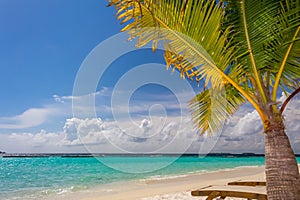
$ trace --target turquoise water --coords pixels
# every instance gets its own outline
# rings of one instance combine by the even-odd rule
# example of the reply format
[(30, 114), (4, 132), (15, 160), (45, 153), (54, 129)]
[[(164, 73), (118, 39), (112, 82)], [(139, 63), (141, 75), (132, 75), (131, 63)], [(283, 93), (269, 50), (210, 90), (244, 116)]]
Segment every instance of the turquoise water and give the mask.
[[(72, 192), (89, 188), (98, 185), (114, 182), (138, 179), (157, 178), (166, 178), (170, 176), (182, 175), (202, 171), (212, 171), (243, 166), (258, 166), (264, 164), (264, 157), (206, 157), (202, 158), (195, 156), (186, 156), (178, 159), (172, 156), (153, 156), (155, 157), (145, 156), (126, 157), (118, 156), (109, 156), (97, 159), (92, 157), (80, 158), (47, 157), (33, 158), (0, 158), (0, 199), (40, 199), (44, 196), (56, 194), (59, 195), (68, 192)], [(126, 173), (131, 170), (140, 172), (138, 173)], [(141, 173), (144, 171), (149, 171), (146, 173)]]

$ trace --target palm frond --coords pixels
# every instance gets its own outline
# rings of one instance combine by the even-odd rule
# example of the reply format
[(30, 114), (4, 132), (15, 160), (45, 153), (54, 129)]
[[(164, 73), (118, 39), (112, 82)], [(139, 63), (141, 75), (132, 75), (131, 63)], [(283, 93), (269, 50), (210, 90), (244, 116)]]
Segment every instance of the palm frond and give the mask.
[[(228, 5), (226, 6), (227, 18), (227, 23), (233, 23), (235, 32), (237, 32), (234, 40), (239, 49), (237, 56), (236, 62), (244, 66), (244, 72), (249, 77), (254, 75), (254, 69), (248, 67), (252, 65), (251, 56), (251, 52), (252, 52), (257, 71), (262, 80), (264, 80), (265, 90), (268, 90), (274, 87), (273, 92), (273, 101), (276, 101), (276, 95), (278, 86), (284, 89), (289, 88), (289, 85), (293, 85), (294, 80), (299, 78), (300, 70), (299, 71), (300, 43), (299, 29), (300, 23), (300, 4), (299, 0), (289, 0), (279, 1), (265, 0), (243, 1), (244, 7), (241, 6), (241, 2), (233, 0), (234, 1), (228, 1)], [(251, 46), (250, 50), (247, 42), (247, 34)], [(243, 14), (245, 15), (247, 25), (242, 18)], [(246, 24), (248, 33), (245, 32), (243, 28)], [(287, 81), (291, 84), (286, 85)], [(266, 86), (271, 86), (270, 88)]]
[(236, 58), (235, 62), (243, 66), (245, 75), (249, 78), (251, 77), (253, 87), (257, 89), (256, 96), (260, 96), (265, 103), (267, 100), (265, 92), (269, 88), (264, 88), (263, 84), (268, 85), (263, 81), (264, 77), (271, 68), (266, 62), (269, 60), (268, 50), (267, 45), (274, 41), (274, 36), (272, 35), (272, 31), (277, 23), (272, 19), (277, 15), (280, 8), (280, 4), (278, 1), (266, 0), (241, 1), (243, 2), (232, 0), (234, 1), (229, 1), (226, 7), (227, 18), (226, 20), (234, 24), (234, 32), (236, 32), (234, 39), (234, 43), (236, 43), (239, 50), (235, 56)]
[(300, 14), (300, 2), (298, 1), (288, 0), (281, 3), (281, 9), (279, 13), (275, 19), (277, 23), (277, 26), (273, 33), (276, 39), (276, 43), (274, 42), (269, 45), (269, 49), (272, 60), (269, 61), (274, 67), (273, 73), (274, 83), (273, 93), (272, 96), (274, 102), (276, 99), (278, 87), (285, 88), (289, 88), (289, 85), (294, 85), (294, 80), (300, 78)]
[[(237, 48), (234, 42), (231, 38), (233, 34), (231, 25), (222, 26), (224, 22), (225, 17), (223, 4), (214, 0), (202, 1), (194, 0), (180, 1), (160, 0), (162, 1), (146, 0), (141, 1), (135, 0), (112, 0), (110, 4), (116, 6), (118, 18), (123, 23), (129, 23), (121, 30), (128, 31), (132, 38), (137, 38), (137, 46), (142, 46), (152, 41), (152, 48), (155, 49), (159, 41), (163, 41), (166, 50), (165, 57), (167, 67), (180, 72), (181, 77), (198, 81), (204, 80), (206, 85), (211, 87), (210, 91), (222, 91), (224, 84), (230, 84), (254, 106), (263, 119), (264, 115), (252, 94), (253, 90), (242, 88), (247, 85), (247, 81), (238, 82), (243, 79), (234, 76), (242, 72), (237, 66), (236, 70), (227, 70), (229, 66), (233, 66), (232, 61), (236, 55)], [(198, 125), (202, 127), (208, 126), (203, 130), (208, 129), (214, 130), (222, 124), (217, 122), (225, 118), (220, 109), (215, 109), (208, 115), (203, 111), (203, 116), (211, 116), (210, 119), (205, 117), (207, 124), (200, 120)], [(221, 98), (217, 101), (213, 101), (216, 105)], [(244, 73), (244, 77), (248, 74)]]
[(217, 133), (224, 125), (226, 121), (242, 104), (246, 102), (244, 98), (235, 88), (229, 84), (224, 87), (222, 91), (219, 91), (211, 89), (204, 90), (192, 99), (189, 103), (192, 112), (192, 116), (194, 123), (201, 134), (207, 133), (210, 134)]
[(233, 47), (229, 47), (227, 39), (227, 35), (231, 29), (221, 30), (221, 23), (224, 16), (222, 6), (211, 0), (202, 2), (194, 0), (186, 1), (173, 1), (163, 0), (156, 3), (150, 0), (141, 2), (128, 0), (115, 0), (110, 3), (116, 6), (118, 17), (122, 23), (130, 21), (132, 22), (123, 28), (123, 31), (127, 30), (130, 35), (138, 38), (137, 46), (142, 46), (152, 41), (154, 50), (158, 42), (163, 40), (168, 48), (168, 51), (172, 50), (176, 55), (184, 55), (185, 59), (189, 61), (187, 65), (180, 69), (184, 74), (188, 75), (191, 68), (193, 75), (188, 77), (212, 79), (212, 76), (220, 78), (215, 78), (214, 85), (221, 85), (220, 80), (227, 76), (223, 72), (230, 62), (232, 58)]

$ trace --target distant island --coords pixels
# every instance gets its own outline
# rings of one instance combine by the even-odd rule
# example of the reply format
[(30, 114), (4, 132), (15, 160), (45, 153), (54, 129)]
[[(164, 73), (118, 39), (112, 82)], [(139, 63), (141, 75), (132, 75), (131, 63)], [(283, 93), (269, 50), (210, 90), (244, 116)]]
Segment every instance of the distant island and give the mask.
[[(107, 153), (93, 153), (95, 154), (87, 153), (10, 153), (0, 152), (1, 156), (4, 157), (74, 157), (96, 157), (117, 156), (131, 157), (150, 156), (178, 156), (182, 157), (193, 156), (198, 156), (223, 157), (262, 157), (266, 156), (264, 154), (246, 153), (237, 154), (233, 153), (219, 153), (199, 154), (190, 154), (192, 153), (184, 154), (176, 154), (172, 153), (158, 154), (127, 154)], [(297, 157), (300, 157), (300, 154), (296, 154)]]
[(107, 153), (97, 153), (93, 154), (87, 153), (10, 153), (0, 152), (1, 155), (2, 153), (2, 157), (94, 157), (117, 156), (145, 156), (205, 156), (226, 157), (258, 157), (256, 156), (263, 157), (264, 155), (265, 154), (245, 153), (240, 154), (224, 153), (219, 153), (199, 154), (176, 154), (172, 153), (160, 154), (127, 154)]

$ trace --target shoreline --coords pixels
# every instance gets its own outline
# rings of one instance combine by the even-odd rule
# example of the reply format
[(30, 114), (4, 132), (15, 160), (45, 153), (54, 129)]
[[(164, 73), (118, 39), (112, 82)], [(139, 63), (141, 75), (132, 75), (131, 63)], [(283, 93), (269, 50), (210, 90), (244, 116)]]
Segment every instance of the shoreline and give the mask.
[(52, 196), (49, 196), (45, 199), (51, 199), (58, 200), (62, 199), (67, 200), (108, 200), (112, 199), (119, 200), (135, 200), (133, 199), (146, 200), (171, 199), (200, 199), (196, 197), (191, 197), (190, 192), (191, 190), (211, 185), (226, 185), (227, 182), (241, 180), (265, 180), (264, 168), (264, 164), (263, 166), (245, 166), (220, 170), (214, 171), (208, 171), (183, 175), (174, 176), (159, 178), (160, 179), (150, 178), (112, 183), (100, 185), (84, 190)]

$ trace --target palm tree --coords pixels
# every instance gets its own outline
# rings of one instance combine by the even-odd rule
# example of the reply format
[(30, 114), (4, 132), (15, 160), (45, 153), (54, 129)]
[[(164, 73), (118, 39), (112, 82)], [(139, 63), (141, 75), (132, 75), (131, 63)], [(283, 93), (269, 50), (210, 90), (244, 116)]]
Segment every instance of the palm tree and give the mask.
[[(159, 41), (164, 43), (165, 51), (165, 58), (168, 68), (179, 71), (182, 77), (197, 81), (203, 81), (205, 85), (200, 93), (189, 102), (194, 122), (201, 134), (211, 134), (219, 130), (223, 123), (242, 105), (249, 102), (259, 114), (264, 128), (264, 134), (266, 139), (265, 152), (266, 163), (265, 163), (268, 199), (300, 199), (300, 181), (299, 172), (295, 156), (285, 131), (284, 117), (283, 112), (286, 105), (300, 90), (299, 86), (300, 78), (300, 0), (254, 0), (250, 1), (242, 0), (237, 1), (231, 0), (225, 1), (217, 0), (111, 0), (109, 4), (115, 6), (119, 20), (127, 25), (121, 30), (126, 31), (133, 37), (137, 38), (137, 46), (143, 46), (151, 41), (154, 51)], [(278, 102), (278, 94), (280, 90), (290, 97), (284, 102)]]

